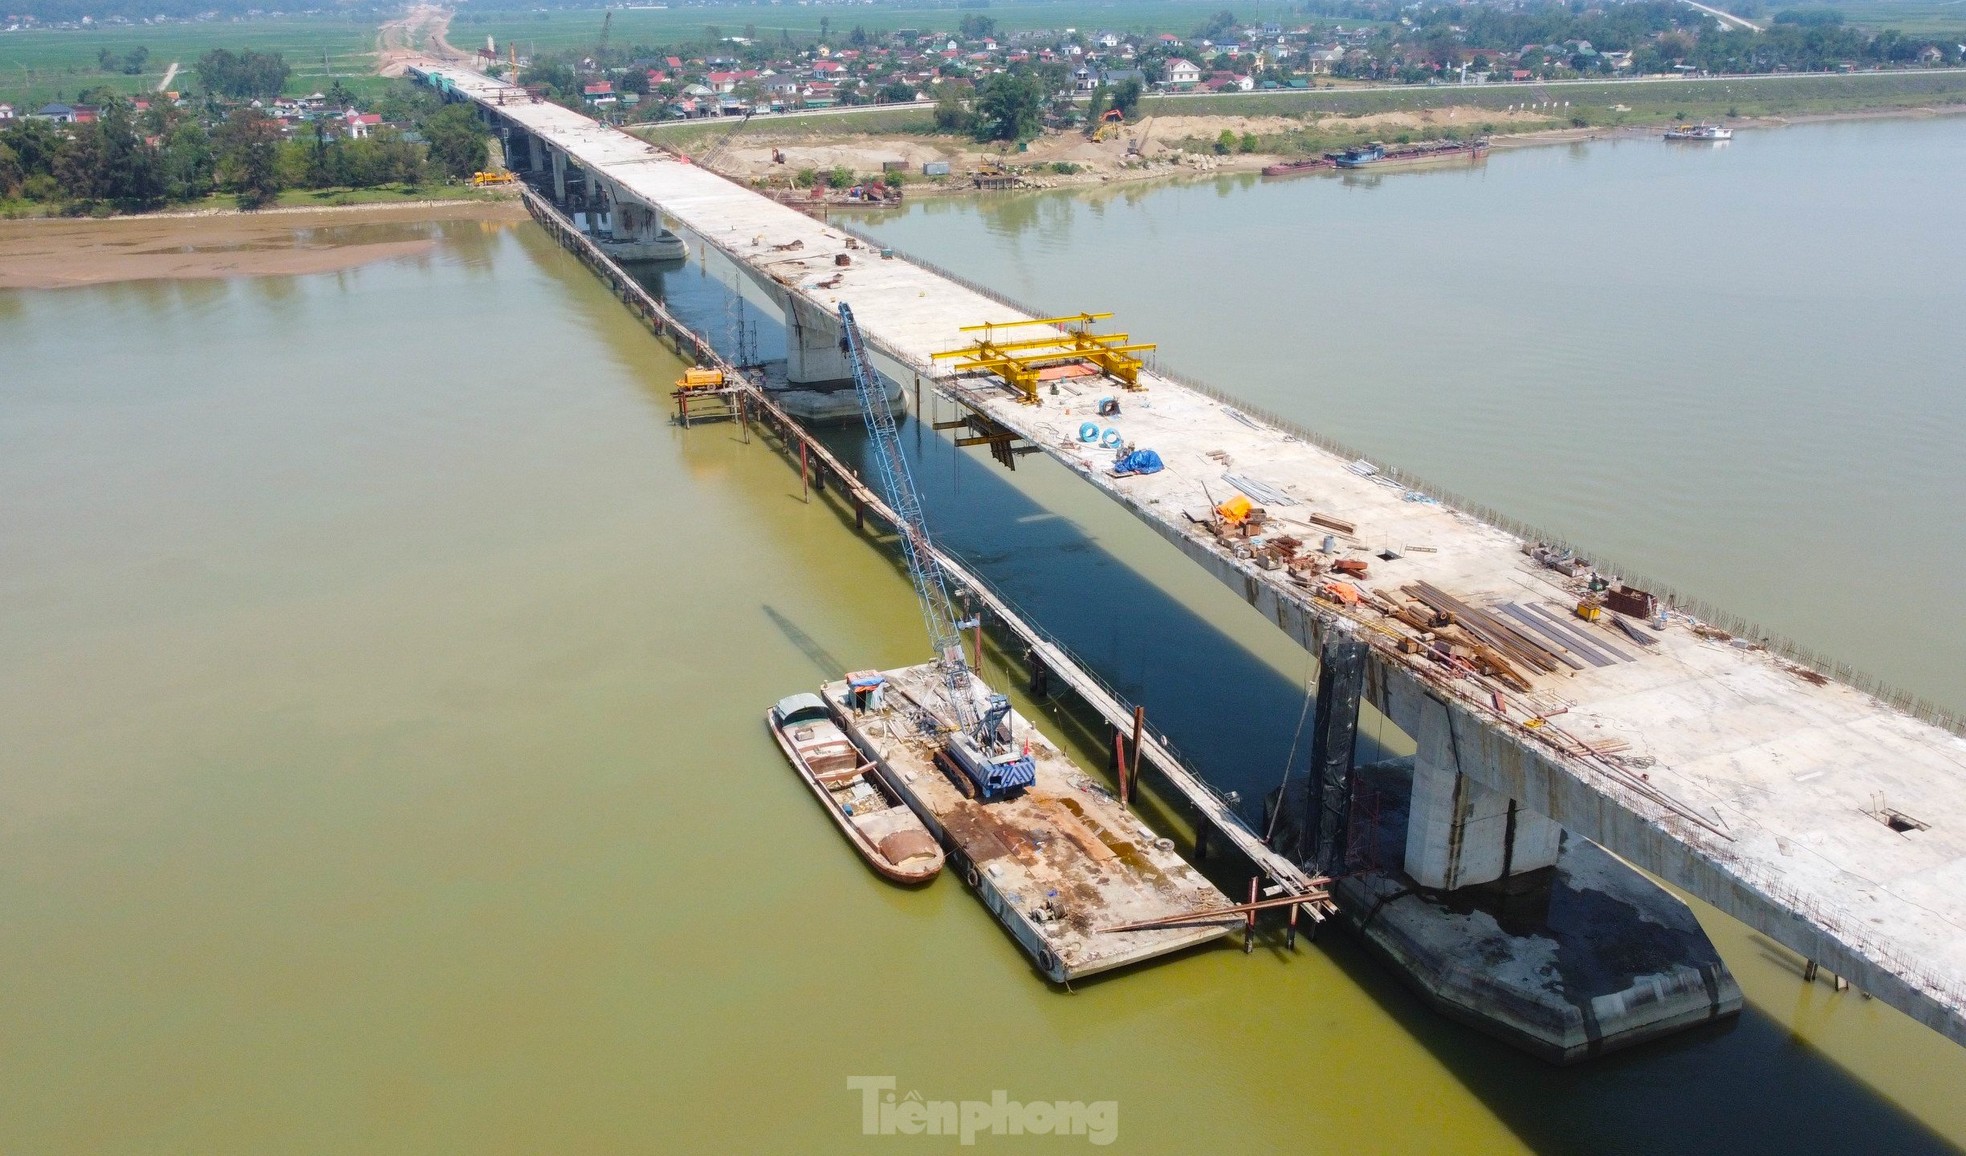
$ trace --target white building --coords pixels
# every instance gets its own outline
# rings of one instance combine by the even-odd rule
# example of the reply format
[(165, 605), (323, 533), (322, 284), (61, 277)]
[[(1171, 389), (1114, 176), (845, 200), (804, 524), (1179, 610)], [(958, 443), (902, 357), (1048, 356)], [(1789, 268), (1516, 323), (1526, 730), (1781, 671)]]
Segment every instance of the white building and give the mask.
[(1198, 84), (1201, 77), (1200, 67), (1182, 57), (1169, 60), (1163, 72), (1166, 83), (1177, 86)]

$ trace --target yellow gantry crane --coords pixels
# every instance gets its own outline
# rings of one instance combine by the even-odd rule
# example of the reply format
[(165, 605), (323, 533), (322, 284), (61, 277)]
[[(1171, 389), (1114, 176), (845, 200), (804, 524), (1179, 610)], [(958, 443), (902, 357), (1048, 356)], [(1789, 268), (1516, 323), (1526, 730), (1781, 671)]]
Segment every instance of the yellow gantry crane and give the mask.
[[(970, 346), (931, 354), (934, 361), (953, 360), (955, 372), (984, 372), (993, 374), (1017, 391), (1021, 403), (1039, 404), (1038, 391), (1046, 370), (1063, 365), (1088, 364), (1129, 389), (1140, 389), (1139, 375), (1144, 363), (1134, 354), (1155, 349), (1156, 343), (1130, 343), (1128, 333), (1093, 333), (1094, 323), (1114, 317), (1111, 312), (1073, 315), (963, 327), (960, 332), (982, 334)], [(1001, 340), (998, 332), (1033, 326), (1054, 326), (1053, 334), (1018, 340)]]

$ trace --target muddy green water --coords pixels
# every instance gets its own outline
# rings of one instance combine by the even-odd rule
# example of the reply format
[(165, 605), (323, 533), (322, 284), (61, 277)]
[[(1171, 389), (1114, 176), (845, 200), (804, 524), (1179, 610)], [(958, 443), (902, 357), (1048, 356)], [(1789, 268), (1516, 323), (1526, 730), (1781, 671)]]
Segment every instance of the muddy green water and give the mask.
[[(1799, 983), (1791, 956), (1718, 919), (1709, 922), (1755, 1005), (1739, 1023), (1573, 1071), (1554, 1071), (1436, 1018), (1335, 933), (1313, 947), (1208, 950), (1066, 993), (1050, 989), (955, 879), (903, 892), (872, 878), (818, 813), (761, 728), (766, 704), (844, 668), (918, 660), (923, 639), (905, 578), (765, 444), (728, 427), (674, 428), (665, 395), (679, 365), (533, 226), (438, 225), (433, 255), (316, 277), (0, 294), (0, 1003), (0, 1152), (514, 1152), (930, 1150), (952, 1139), (863, 1136), (854, 1076), (886, 1076), (929, 1099), (1116, 1101), (1120, 1151), (1936, 1150), (1966, 1135), (1961, 1051), (1875, 1004)], [(1061, 620), (1113, 680), (1141, 690), (1220, 779), (1256, 784), (1275, 776), (1305, 660), (1235, 599), (1062, 472), (1034, 463), (1013, 478), (921, 437), (922, 472), (948, 538), (1026, 602)], [(1255, 722), (1213, 723), (1233, 702), (1205, 691), (1211, 677), (1232, 676), (1265, 709)], [(1088, 1138), (984, 1136), (978, 1148), (1081, 1150)]]

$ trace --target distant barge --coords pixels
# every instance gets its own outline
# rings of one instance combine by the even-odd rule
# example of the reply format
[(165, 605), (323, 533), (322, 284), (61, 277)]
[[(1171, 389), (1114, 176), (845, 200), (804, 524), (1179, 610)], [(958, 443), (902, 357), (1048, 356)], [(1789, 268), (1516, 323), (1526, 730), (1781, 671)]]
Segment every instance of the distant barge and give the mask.
[(1733, 134), (1731, 129), (1719, 125), (1703, 124), (1680, 124), (1666, 130), (1663, 138), (1670, 141), (1730, 141)]
[(826, 684), (820, 692), (850, 738), (944, 845), (949, 866), (974, 890), (1048, 979), (1061, 983), (1155, 958), (1215, 940), (1243, 926), (1241, 915), (1131, 931), (1104, 930), (1120, 924), (1178, 921), (1191, 913), (1232, 907), (1231, 901), (1175, 852), (1173, 841), (1157, 836), (1019, 714), (1008, 717), (1015, 743), (1035, 762), (1035, 781), (1013, 794), (988, 802), (978, 799), (968, 778), (947, 763), (942, 735), (952, 726), (942, 673), (932, 663), (880, 673), (884, 683), (871, 689), (865, 676)]
[(1324, 154), (1320, 157), (1282, 162), (1263, 167), (1264, 176), (1278, 176), (1323, 169), (1357, 169), (1371, 167), (1408, 167), (1449, 162), (1464, 159), (1472, 161), (1484, 157), (1491, 148), (1486, 137), (1469, 141), (1436, 141), (1405, 145), (1387, 146), (1379, 142)]

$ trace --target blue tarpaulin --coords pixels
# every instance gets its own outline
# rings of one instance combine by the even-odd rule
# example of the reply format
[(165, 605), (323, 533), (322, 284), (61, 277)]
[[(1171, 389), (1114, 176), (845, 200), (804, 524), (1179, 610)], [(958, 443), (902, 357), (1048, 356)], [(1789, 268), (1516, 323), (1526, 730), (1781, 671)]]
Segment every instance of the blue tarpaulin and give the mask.
[(1117, 476), (1124, 476), (1134, 474), (1152, 474), (1164, 468), (1162, 460), (1156, 452), (1150, 449), (1141, 449), (1124, 456), (1115, 463), (1113, 473)]

